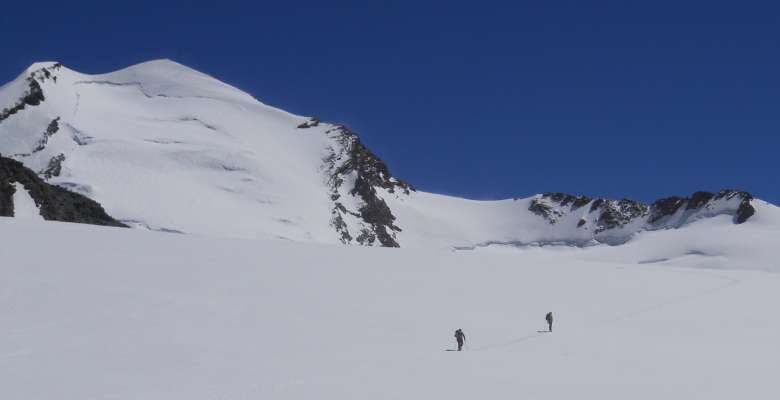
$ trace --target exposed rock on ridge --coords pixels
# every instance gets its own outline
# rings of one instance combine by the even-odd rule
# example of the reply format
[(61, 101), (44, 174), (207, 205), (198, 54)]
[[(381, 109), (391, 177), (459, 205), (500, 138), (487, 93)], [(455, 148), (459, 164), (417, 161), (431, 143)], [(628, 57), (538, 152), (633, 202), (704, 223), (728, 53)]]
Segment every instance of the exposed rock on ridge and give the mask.
[(90, 199), (57, 186), (50, 185), (43, 181), (32, 171), (27, 168), (20, 162), (0, 156), (0, 216), (10, 217), (14, 215), (13, 197), (15, 190), (13, 183), (17, 182), (24, 186), (39, 208), (41, 216), (47, 220), (119, 227), (127, 226), (115, 220), (106, 213), (100, 204)]
[(9, 107), (3, 108), (0, 112), (0, 122), (21, 111), (30, 106), (38, 106), (46, 99), (40, 84), (49, 79), (53, 79), (56, 83), (56, 77), (52, 71), (57, 71), (63, 66), (58, 63), (48, 67), (44, 67), (30, 73), (30, 75), (26, 78), (29, 88), (15, 104)]
[[(393, 177), (386, 164), (365, 146), (356, 134), (343, 125), (335, 125), (325, 132), (338, 143), (324, 162), (324, 168), (328, 177), (328, 185), (331, 191), (331, 199), (334, 203), (331, 216), (331, 224), (340, 235), (340, 240), (344, 243), (356, 242), (363, 245), (379, 245), (387, 247), (399, 247), (396, 235), (402, 229), (395, 224), (395, 217), (380, 193), (396, 195), (407, 195), (415, 189), (407, 183)], [(314, 119), (298, 126), (302, 129), (319, 125), (319, 120)]]
[(591, 205), (577, 221), (577, 228), (589, 229), (588, 221), (592, 221), (592, 230), (597, 234), (635, 223), (640, 224), (640, 229), (656, 229), (680, 226), (696, 218), (724, 214), (733, 215), (735, 224), (745, 223), (756, 211), (751, 204), (752, 195), (743, 191), (727, 189), (716, 193), (704, 192), (697, 192), (688, 197), (669, 197), (658, 200), (649, 205), (627, 199), (616, 200), (600, 198), (592, 199), (585, 196), (577, 196), (561, 193), (545, 193), (534, 198), (529, 205), (528, 210), (555, 225), (570, 214), (575, 212), (587, 204)]

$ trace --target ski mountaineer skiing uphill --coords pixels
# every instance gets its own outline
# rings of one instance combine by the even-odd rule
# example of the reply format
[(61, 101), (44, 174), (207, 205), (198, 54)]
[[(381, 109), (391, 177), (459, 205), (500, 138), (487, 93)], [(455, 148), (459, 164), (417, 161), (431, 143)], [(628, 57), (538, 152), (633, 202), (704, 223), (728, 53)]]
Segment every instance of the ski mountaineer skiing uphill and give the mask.
[(455, 336), (458, 346), (458, 351), (461, 351), (466, 337), (465, 335), (461, 329), (457, 329), (454, 336)]
[(553, 314), (552, 312), (548, 312), (545, 318), (548, 324), (548, 328), (549, 332), (552, 332), (553, 318)]

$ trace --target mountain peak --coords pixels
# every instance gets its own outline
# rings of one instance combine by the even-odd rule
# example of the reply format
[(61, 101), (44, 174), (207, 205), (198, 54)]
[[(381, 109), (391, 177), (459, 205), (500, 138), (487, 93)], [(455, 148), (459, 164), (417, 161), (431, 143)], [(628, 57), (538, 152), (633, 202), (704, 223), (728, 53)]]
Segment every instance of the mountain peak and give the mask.
[(57, 66), (62, 66), (61, 62), (53, 61), (45, 61), (41, 62), (35, 62), (30, 65), (25, 71), (26, 74), (32, 73), (44, 69), (50, 69)]
[[(156, 68), (174, 68), (185, 69), (197, 72), (197, 71), (173, 60), (165, 58), (161, 58), (137, 63), (121, 69), (122, 70), (133, 69)], [(57, 61), (36, 61), (26, 68), (24, 72), (32, 72), (44, 69), (49, 69), (56, 66), (63, 67), (68, 67)], [(102, 73), (105, 74), (111, 73), (117, 71)]]
[(157, 59), (141, 62), (111, 73), (117, 73), (121, 71), (132, 71), (141, 72), (141, 71), (149, 73), (166, 71), (171, 72), (190, 73), (205, 76), (209, 76), (192, 68), (177, 62), (171, 59), (164, 58), (160, 59)]
[(162, 58), (158, 59), (154, 59), (142, 62), (134, 65), (134, 66), (149, 65), (162, 65), (177, 66), (179, 67), (190, 68), (186, 66), (169, 58)]

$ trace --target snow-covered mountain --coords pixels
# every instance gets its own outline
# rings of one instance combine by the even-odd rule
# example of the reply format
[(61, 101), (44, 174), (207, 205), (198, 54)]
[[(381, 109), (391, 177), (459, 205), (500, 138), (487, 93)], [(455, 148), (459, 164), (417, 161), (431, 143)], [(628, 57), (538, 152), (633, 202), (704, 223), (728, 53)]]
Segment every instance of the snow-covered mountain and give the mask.
[[(469, 399), (478, 398), (695, 399), (774, 398), (780, 322), (774, 317), (778, 298), (780, 209), (735, 189), (662, 199), (650, 204), (553, 193), (499, 201), (476, 201), (422, 192), (400, 179), (346, 127), (290, 114), (263, 104), (233, 87), (171, 61), (154, 61), (105, 75), (84, 75), (56, 63), (36, 64), (0, 91), (0, 217), (0, 238), (0, 398), (17, 399)], [(44, 221), (40, 219), (196, 233), (179, 235)], [(453, 334), (460, 327), (468, 334), (464, 352), (453, 352)], [(301, 242), (413, 247), (389, 250)], [(555, 312), (555, 333), (546, 331), (545, 313)], [(283, 237), (292, 241), (235, 239)]]
[(291, 240), (407, 247), (426, 246), (467, 248), (495, 244), (571, 243), (581, 245), (598, 242), (621, 243), (641, 231), (681, 227), (693, 221), (726, 213), (737, 224), (747, 221), (756, 211), (750, 193), (728, 190), (717, 193), (698, 192), (687, 198), (671, 197), (647, 205), (629, 200), (594, 199), (557, 193), (500, 201), (476, 201), (416, 191), (411, 185), (393, 176), (384, 162), (368, 149), (348, 127), (294, 115), (261, 103), (248, 94), (208, 76), (171, 61), (160, 59), (104, 75), (85, 75), (57, 63), (37, 63), (0, 90), (0, 153), (22, 162), (49, 183), (80, 193), (100, 203), (110, 215), (130, 226), (156, 230), (251, 238), (286, 238)]

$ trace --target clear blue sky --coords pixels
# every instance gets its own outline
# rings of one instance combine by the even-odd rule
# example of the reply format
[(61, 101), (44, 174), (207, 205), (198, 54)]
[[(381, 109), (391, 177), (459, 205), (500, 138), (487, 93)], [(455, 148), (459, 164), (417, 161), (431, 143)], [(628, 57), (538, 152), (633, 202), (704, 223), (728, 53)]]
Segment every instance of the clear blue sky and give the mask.
[(4, 2), (0, 15), (0, 81), (10, 80), (35, 60), (56, 60), (85, 73), (105, 72), (150, 59), (170, 58), (242, 88), (264, 102), (296, 113), (349, 124), (398, 176), (425, 190), (483, 199), (521, 196), (550, 191), (651, 200), (662, 196), (731, 187), (742, 188), (775, 203), (780, 203), (780, 6), (777, 2), (691, 1), (567, 1), (460, 2), (320, 1), (189, 2), (140, 0), (118, 4), (106, 1)]

